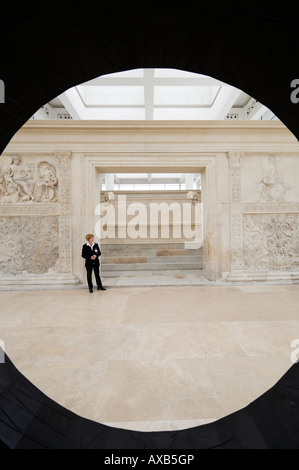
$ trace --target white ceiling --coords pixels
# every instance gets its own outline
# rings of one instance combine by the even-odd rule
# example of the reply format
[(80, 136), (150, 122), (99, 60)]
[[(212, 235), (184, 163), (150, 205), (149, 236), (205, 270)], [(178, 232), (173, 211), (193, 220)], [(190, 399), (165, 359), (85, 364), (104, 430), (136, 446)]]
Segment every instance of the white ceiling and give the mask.
[(68, 119), (91, 120), (204, 120), (239, 119), (276, 119), (273, 113), (260, 103), (242, 91), (208, 76), (172, 69), (137, 69), (102, 76), (68, 90), (42, 107), (32, 118), (37, 119)]
[(115, 185), (121, 185), (120, 188), (127, 187), (124, 189), (137, 189), (133, 187), (129, 188), (126, 186), (139, 185), (150, 185), (149, 189), (157, 189), (154, 187), (158, 185), (158, 189), (162, 189), (160, 185), (176, 185), (174, 186), (183, 185), (187, 189), (196, 189), (200, 183), (201, 177), (200, 173), (128, 173), (115, 173), (113, 174), (101, 174), (101, 184), (105, 186), (105, 190), (115, 190)]

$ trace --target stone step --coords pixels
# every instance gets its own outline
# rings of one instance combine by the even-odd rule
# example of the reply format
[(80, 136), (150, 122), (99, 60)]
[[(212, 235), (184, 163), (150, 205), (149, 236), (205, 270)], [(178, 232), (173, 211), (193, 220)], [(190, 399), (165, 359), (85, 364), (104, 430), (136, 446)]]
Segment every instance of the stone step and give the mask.
[(105, 256), (101, 256), (101, 264), (105, 265), (108, 264), (130, 264), (139, 263), (170, 263), (174, 262), (177, 263), (202, 262), (202, 255), (198, 254), (198, 255), (172, 256), (155, 256), (146, 254), (146, 256), (126, 256), (123, 254), (117, 257)]
[(101, 273), (107, 273), (115, 271), (136, 271), (165, 270), (203, 270), (203, 262), (176, 263), (148, 263), (116, 264), (101, 264)]
[(197, 249), (185, 248), (185, 243), (177, 242), (175, 243), (167, 241), (167, 243), (163, 242), (155, 243), (109, 243), (101, 245), (101, 268), (103, 272), (116, 271), (156, 270), (195, 269), (202, 269), (203, 256), (202, 255), (202, 249)]
[(114, 250), (121, 251), (126, 249), (131, 250), (139, 249), (142, 250), (146, 250), (151, 249), (155, 250), (174, 249), (185, 249), (185, 242), (173, 242), (167, 239), (167, 242), (156, 242), (150, 241), (146, 243), (138, 243), (134, 242), (130, 243), (101, 243), (100, 248), (103, 253), (108, 250)]
[(145, 249), (141, 249), (137, 248), (119, 250), (111, 249), (102, 249), (102, 256), (109, 257), (117, 257), (121, 256), (122, 257), (126, 256), (130, 257), (135, 256), (156, 256), (160, 257), (179, 256), (187, 256), (185, 255), (194, 256), (201, 255), (202, 251), (201, 249), (192, 249), (178, 248), (174, 249), (170, 248), (158, 249), (151, 248)]

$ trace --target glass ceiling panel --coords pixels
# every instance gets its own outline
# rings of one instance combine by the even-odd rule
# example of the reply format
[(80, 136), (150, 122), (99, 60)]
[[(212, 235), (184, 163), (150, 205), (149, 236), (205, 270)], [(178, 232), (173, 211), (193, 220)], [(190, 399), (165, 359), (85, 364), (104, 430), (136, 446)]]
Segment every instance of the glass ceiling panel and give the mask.
[(135, 180), (136, 179), (143, 179), (148, 178), (149, 174), (153, 179), (163, 178), (162, 179), (170, 178), (171, 179), (178, 179), (182, 178), (183, 174), (184, 173), (149, 173), (151, 174), (145, 173), (115, 173), (115, 176), (119, 179), (126, 179), (130, 178)]
[(108, 86), (90, 86), (85, 88), (85, 93), (84, 97), (86, 106), (95, 105), (93, 106), (100, 105), (144, 105), (144, 86)]
[[(95, 79), (102, 78), (106, 79), (110, 77), (117, 78), (143, 78), (144, 76), (144, 69), (134, 69), (130, 70), (119, 72), (109, 74), (105, 74), (95, 78)], [(93, 79), (84, 83), (92, 83)]]
[(152, 178), (180, 178), (184, 175), (181, 173), (153, 173), (151, 174)]
[(116, 78), (119, 77), (125, 77), (138, 78), (142, 78), (144, 75), (144, 69), (133, 69), (131, 70), (124, 71), (120, 72), (118, 72), (111, 74), (107, 74)]
[(88, 119), (93, 120), (145, 120), (145, 112), (144, 108), (132, 108), (128, 107), (120, 108), (114, 107), (116, 108), (102, 107), (104, 108), (89, 107), (88, 110)]
[(204, 75), (193, 73), (191, 72), (174, 69), (155, 69), (154, 73), (155, 77), (164, 78), (162, 77), (169, 78), (196, 78), (204, 76)]
[(128, 178), (135, 178), (133, 179), (139, 178), (143, 178), (143, 179), (148, 177), (148, 174), (146, 173), (115, 173), (116, 177), (120, 179), (123, 178), (127, 179)]
[(156, 86), (154, 90), (154, 105), (206, 105), (211, 106), (218, 92), (220, 87), (216, 86)]
[[(250, 117), (246, 114), (248, 103), (254, 99), (244, 93), (235, 96), (233, 87), (211, 77), (182, 70), (157, 68), (159, 69), (134, 69), (103, 75), (78, 86), (66, 93), (66, 100), (63, 94), (50, 102), (50, 112), (45, 116), (44, 110), (40, 110), (37, 119), (59, 119), (62, 112), (58, 108), (63, 109), (63, 113), (74, 119), (109, 120), (195, 120), (226, 119), (229, 113), (236, 113), (235, 108), (242, 108), (238, 112), (239, 119), (257, 119), (256, 115), (264, 117), (266, 112), (268, 113), (266, 119), (273, 119), (275, 115), (263, 107)], [(220, 114), (220, 104), (221, 100), (222, 111)]]

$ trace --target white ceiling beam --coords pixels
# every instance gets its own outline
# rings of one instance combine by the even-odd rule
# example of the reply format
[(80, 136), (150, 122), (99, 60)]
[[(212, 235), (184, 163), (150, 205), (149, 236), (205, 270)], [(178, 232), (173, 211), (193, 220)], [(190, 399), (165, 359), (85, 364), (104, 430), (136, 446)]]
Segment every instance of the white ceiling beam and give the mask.
[(226, 86), (228, 85), (216, 79), (208, 77), (188, 78), (189, 77), (183, 78), (168, 78), (164, 77), (166, 78), (155, 78), (154, 83), (157, 86)]
[[(167, 77), (153, 77), (153, 84), (156, 86), (223, 86), (227, 84), (215, 79), (208, 77), (189, 78)], [(85, 83), (79, 86), (143, 86), (148, 76), (154, 73), (154, 69), (145, 69), (144, 73), (144, 77), (111, 77), (107, 76), (103, 77), (99, 77), (91, 81)]]
[(237, 114), (239, 120), (243, 120), (246, 119), (246, 106), (244, 107), (237, 107), (233, 106), (228, 114)]
[(260, 120), (262, 115), (267, 111), (267, 108), (262, 104), (258, 102), (259, 103), (256, 103), (254, 107), (251, 111), (248, 118), (250, 120)]
[(67, 111), (73, 119), (82, 120), (86, 118), (86, 110), (81, 98), (76, 88), (75, 87), (66, 91), (58, 97)]
[(33, 116), (32, 118), (38, 120), (42, 120), (49, 119), (49, 116), (48, 116), (43, 108), (40, 108)]
[(234, 105), (237, 100), (242, 93), (242, 91), (238, 89), (226, 86), (221, 88), (216, 98), (211, 111), (211, 119), (220, 120), (224, 119)]
[(154, 97), (154, 69), (145, 69), (144, 72), (144, 94), (145, 116), (145, 120), (153, 120)]
[(142, 77), (112, 77), (107, 76), (103, 77), (99, 77), (95, 79), (85, 83), (81, 84), (80, 87), (99, 86), (143, 86), (144, 84), (144, 78)]
[(33, 116), (33, 118), (38, 120), (43, 119), (57, 119), (57, 113), (60, 111), (56, 108), (54, 108), (49, 104), (47, 104), (41, 107)]
[(272, 119), (276, 120), (278, 119), (274, 113), (270, 110), (267, 108), (262, 116), (262, 119), (265, 120), (274, 120)]
[(150, 183), (149, 182), (147, 178), (140, 178), (136, 179), (132, 178), (123, 178), (125, 179), (121, 179), (120, 184), (166, 184), (170, 183), (171, 184), (179, 184), (181, 180), (174, 178), (164, 178), (152, 179)]
[[(164, 119), (206, 119), (223, 120), (232, 111), (243, 92), (211, 77), (199, 75), (194, 77), (155, 77), (155, 69), (144, 69), (142, 77), (132, 77), (115, 74), (102, 76), (68, 90), (58, 97), (68, 114), (74, 119), (82, 120), (87, 119), (139, 119), (143, 120)], [(183, 104), (177, 105), (154, 105), (154, 99), (155, 86), (216, 86), (220, 87), (211, 107), (206, 105)], [(132, 105), (117, 104), (85, 105), (87, 89), (91, 86), (142, 86), (144, 90), (144, 104)], [(250, 109), (250, 114), (245, 116), (244, 119), (260, 119), (267, 109), (259, 103), (255, 103), (254, 108)], [(241, 109), (246, 113), (251, 100), (245, 107), (238, 110), (240, 114)], [(59, 111), (54, 108), (56, 113)]]

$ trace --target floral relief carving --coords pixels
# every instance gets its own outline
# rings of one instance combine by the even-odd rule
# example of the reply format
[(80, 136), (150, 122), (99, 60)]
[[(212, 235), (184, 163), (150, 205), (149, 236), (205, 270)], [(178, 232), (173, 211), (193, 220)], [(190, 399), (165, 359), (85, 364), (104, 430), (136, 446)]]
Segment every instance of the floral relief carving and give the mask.
[(243, 226), (243, 269), (247, 271), (293, 271), (299, 269), (298, 259), (299, 251), (299, 218), (298, 214), (272, 214), (244, 215)]
[(232, 234), (231, 243), (231, 262), (232, 270), (238, 270), (242, 269), (243, 258), (242, 257), (242, 248), (243, 244), (242, 235), (242, 216), (241, 193), (241, 168), (244, 157), (244, 152), (235, 151), (233, 152), (229, 152), (230, 168), (231, 199), (231, 236)]
[(39, 274), (59, 272), (59, 221), (57, 216), (35, 217), (19, 217), (0, 217), (0, 274)]
[(18, 155), (4, 159), (0, 168), (0, 203), (9, 204), (35, 202), (40, 203), (53, 202), (57, 202), (58, 179), (56, 173), (56, 167), (47, 161), (43, 161), (36, 164), (33, 162), (24, 162)]

